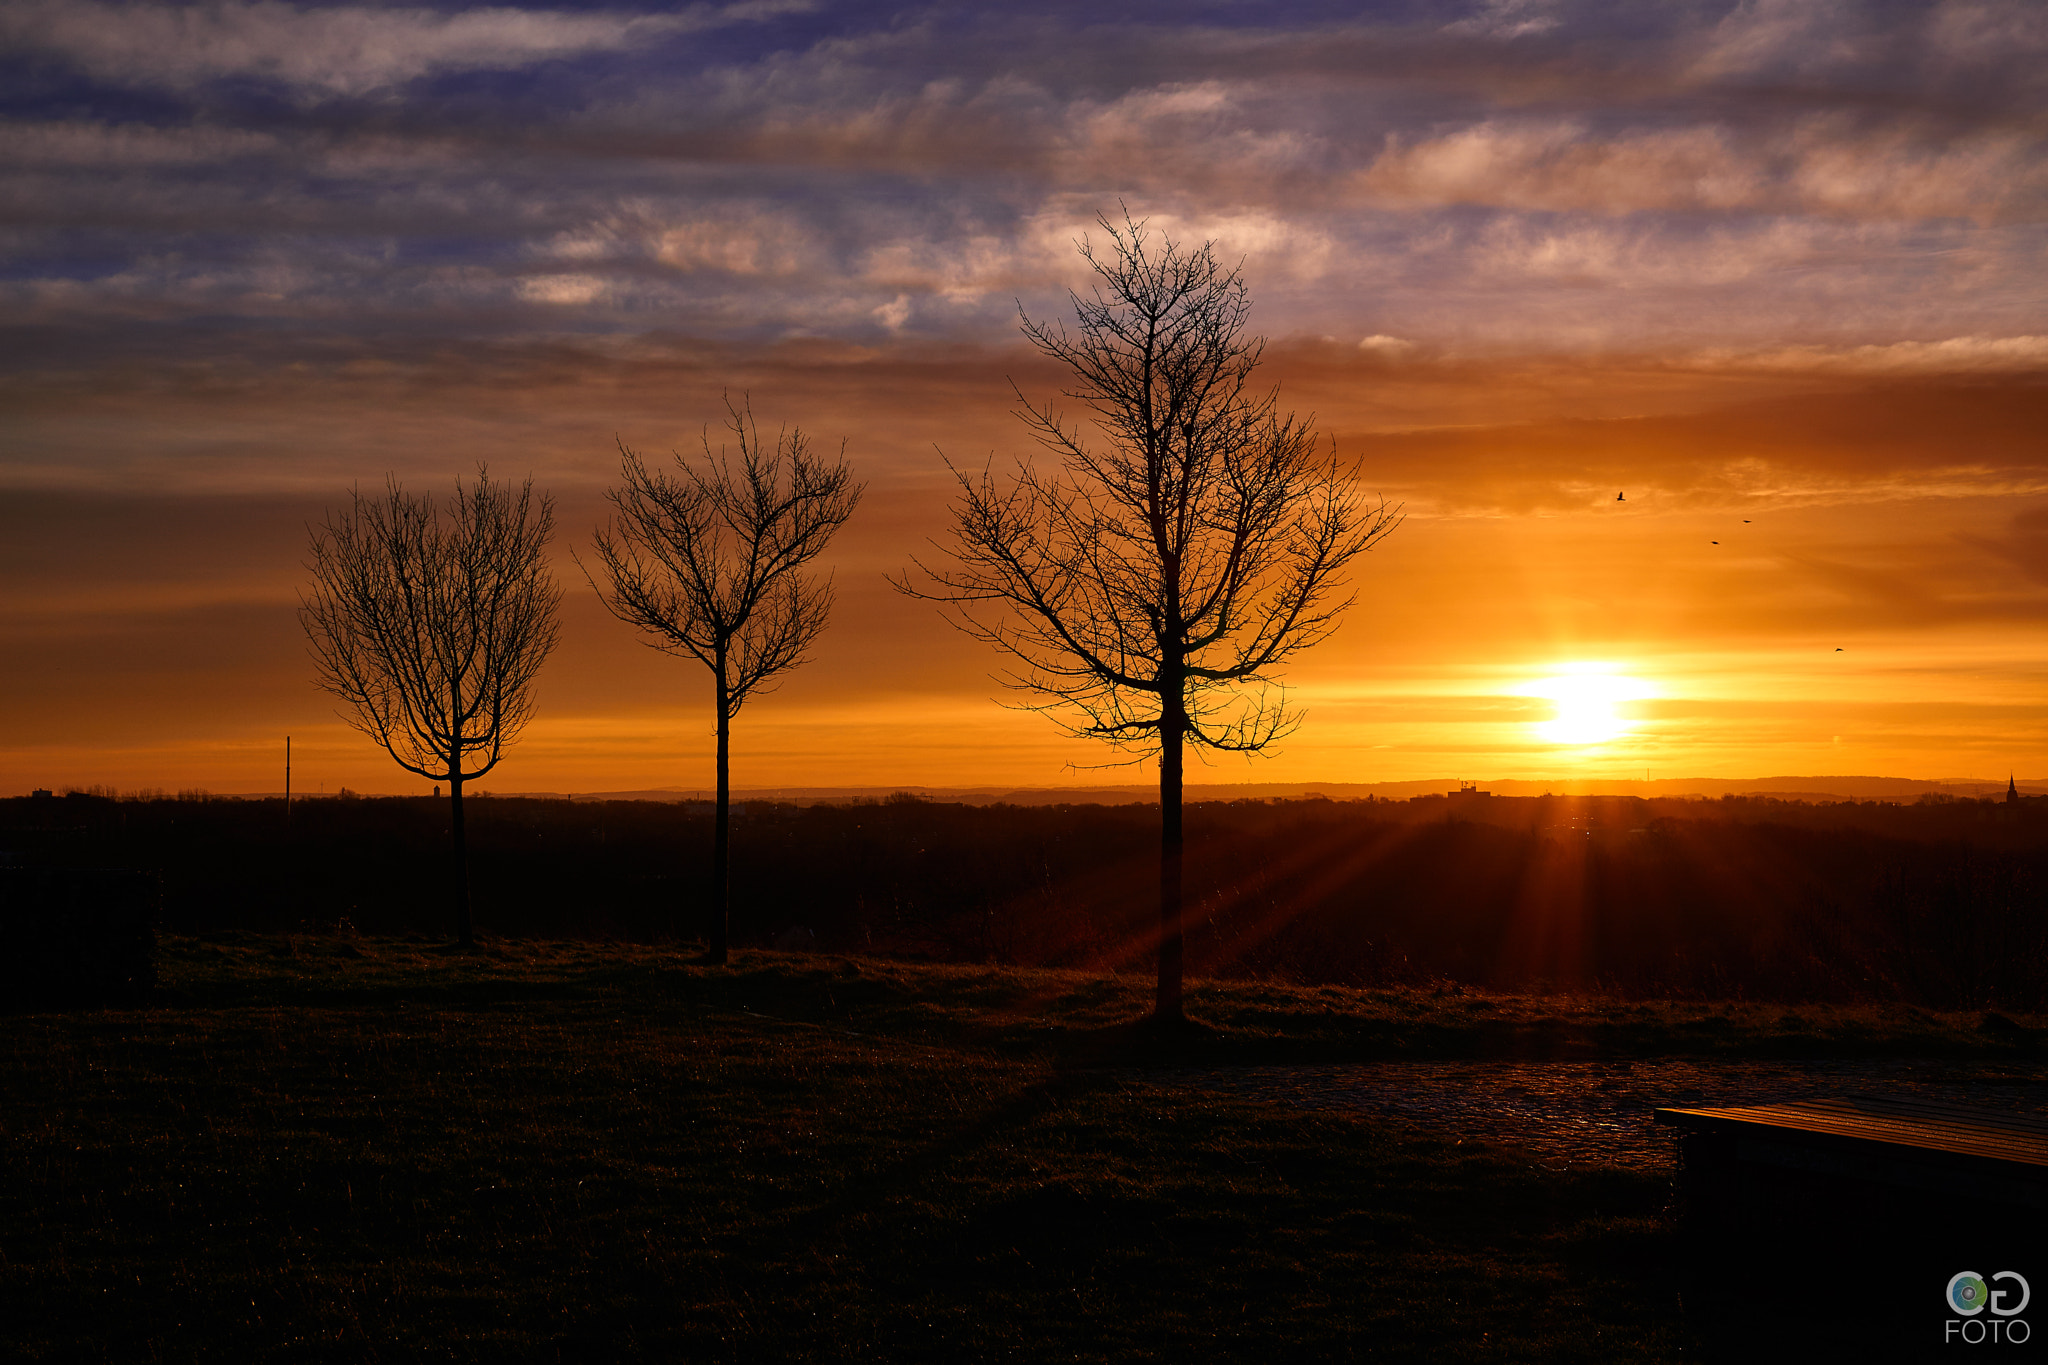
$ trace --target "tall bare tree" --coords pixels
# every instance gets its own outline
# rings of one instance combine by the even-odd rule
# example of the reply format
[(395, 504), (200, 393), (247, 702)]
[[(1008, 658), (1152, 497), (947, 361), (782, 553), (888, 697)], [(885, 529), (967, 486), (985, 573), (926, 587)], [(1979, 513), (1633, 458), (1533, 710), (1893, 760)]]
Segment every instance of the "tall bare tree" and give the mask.
[(639, 456), (620, 442), (623, 485), (607, 494), (617, 510), (609, 525), (596, 533), (594, 548), (605, 582), (584, 570), (612, 614), (650, 634), (651, 647), (700, 660), (713, 675), (716, 718), (716, 786), (712, 857), (712, 902), (706, 961), (723, 964), (728, 958), (731, 719), (747, 700), (800, 663), (826, 624), (832, 600), (831, 582), (802, 572), (853, 513), (863, 491), (841, 455), (829, 464), (816, 455), (801, 429), (785, 428), (771, 445), (764, 443), (748, 405), (728, 403), (727, 427), (738, 445), (736, 461), (723, 445), (714, 453), (706, 430), (701, 466), (676, 453), (677, 475), (650, 471)]
[(480, 467), (475, 482), (465, 489), (459, 480), (444, 510), (431, 497), (407, 495), (393, 477), (381, 499), (352, 490), (351, 505), (311, 533), (313, 590), (302, 596), (301, 620), (310, 643), (319, 685), (349, 704), (344, 719), (383, 746), (408, 772), (450, 785), (452, 842), (451, 892), (460, 945), (473, 947), (462, 787), (492, 770), (532, 716), (531, 683), (556, 641), (560, 592), (544, 557), (554, 515), (547, 495), (535, 499), (530, 478), (515, 491)]
[(1068, 368), (1074, 384), (1063, 393), (1086, 407), (1097, 439), (1019, 393), (1020, 417), (1058, 465), (1049, 473), (1022, 459), (1008, 481), (959, 473), (949, 568), (918, 565), (928, 582), (897, 581), (900, 591), (950, 604), (955, 625), (1012, 656), (1022, 666), (1005, 676), (1069, 729), (1159, 760), (1161, 819), (1157, 1020), (1182, 1019), (1183, 764), (1186, 747), (1248, 753), (1265, 750), (1299, 724), (1272, 675), (1278, 665), (1329, 635), (1351, 598), (1340, 595), (1343, 570), (1398, 524), (1400, 510), (1362, 500), (1332, 453), (1320, 452), (1310, 421), (1277, 412), (1277, 393), (1250, 387), (1264, 341), (1244, 334), (1251, 301), (1239, 271), (1221, 269), (1208, 242), (1189, 252), (1125, 217), (1121, 225), (1100, 218), (1111, 249), (1078, 248), (1097, 276), (1090, 297), (1070, 293), (1079, 331), (1022, 318), (1022, 331), (1040, 352)]

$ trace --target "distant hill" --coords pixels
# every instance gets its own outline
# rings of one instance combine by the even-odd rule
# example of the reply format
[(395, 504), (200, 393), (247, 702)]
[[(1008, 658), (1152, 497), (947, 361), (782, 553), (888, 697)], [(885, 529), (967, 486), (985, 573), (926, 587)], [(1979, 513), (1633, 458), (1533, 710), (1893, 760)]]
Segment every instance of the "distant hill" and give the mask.
[[(2005, 779), (1961, 778), (1930, 780), (1848, 775), (1844, 776), (1788, 776), (1751, 779), (1687, 778), (1653, 780), (1591, 779), (1568, 781), (1500, 780), (1478, 782), (1479, 789), (1506, 796), (1536, 796), (1550, 794), (1663, 797), (1743, 795), (1812, 802), (1867, 800), (1909, 802), (1930, 794), (1971, 797), (2003, 795)], [(777, 801), (806, 804), (884, 800), (899, 793), (939, 802), (984, 805), (1128, 804), (1157, 800), (1157, 785), (1135, 783), (1063, 787), (791, 787), (735, 789), (734, 800)], [(1333, 800), (1398, 800), (1453, 791), (1460, 785), (1454, 778), (1398, 782), (1220, 783), (1187, 785), (1189, 801), (1300, 799), (1323, 796)], [(709, 801), (710, 789), (661, 788), (629, 791), (515, 794), (581, 800)], [(2048, 794), (2048, 777), (2018, 783), (2022, 795)]]
[[(2002, 797), (2007, 779), (1957, 778), (1930, 780), (1850, 775), (1846, 776), (1789, 776), (1742, 779), (1721, 778), (1538, 780), (1504, 779), (1477, 782), (1477, 789), (1501, 796), (1610, 795), (1648, 798), (1754, 796), (1818, 803), (1848, 800), (1909, 803), (1931, 794), (1961, 798)], [(984, 786), (760, 787), (734, 789), (736, 801), (771, 801), (807, 805), (881, 801), (904, 795), (936, 802), (984, 806), (1119, 805), (1157, 801), (1156, 784), (1130, 783), (1039, 787)], [(1335, 801), (1396, 800), (1454, 792), (1461, 784), (1457, 779), (1435, 778), (1402, 782), (1190, 783), (1185, 790), (1188, 801), (1285, 800), (1325, 797)], [(473, 796), (589, 801), (709, 802), (714, 794), (709, 788), (666, 787), (630, 790), (559, 792), (470, 791)], [(283, 792), (212, 793), (180, 792), (180, 798), (256, 800), (280, 798)], [(168, 799), (169, 791), (117, 792), (110, 788), (91, 788), (90, 794), (127, 799)], [(2019, 781), (2022, 795), (2048, 795), (2048, 777)], [(299, 793), (293, 800), (333, 799), (341, 793)]]

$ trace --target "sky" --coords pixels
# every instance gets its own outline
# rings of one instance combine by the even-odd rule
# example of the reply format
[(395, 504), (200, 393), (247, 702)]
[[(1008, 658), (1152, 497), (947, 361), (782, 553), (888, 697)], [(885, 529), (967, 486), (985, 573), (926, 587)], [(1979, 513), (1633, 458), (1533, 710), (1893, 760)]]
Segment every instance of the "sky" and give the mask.
[(888, 7), (778, 0), (646, 9), (4, 1), (0, 42), (0, 795), (48, 787), (276, 792), (292, 735), (295, 790), (422, 791), (317, 691), (297, 615), (309, 528), (358, 486), (446, 492), (481, 463), (553, 494), (564, 625), (528, 730), (484, 787), (510, 793), (709, 786), (712, 719), (708, 673), (651, 649), (606, 613), (578, 567), (626, 445), (654, 458), (693, 449), (727, 393), (847, 454), (868, 493), (828, 556), (838, 605), (812, 660), (735, 722), (736, 786), (1044, 786), (1144, 780), (1145, 771), (1006, 703), (995, 657), (885, 582), (947, 532), (948, 462), (1000, 471), (1035, 450), (1014, 409), (1062, 387), (1017, 322), (1067, 316), (1097, 215), (1123, 213), (1241, 267), (1281, 407), (1312, 416), (1363, 496), (1403, 507), (1402, 526), (1361, 562), (1341, 630), (1281, 676), (1305, 721), (1270, 754), (1190, 769), (1193, 782), (1879, 774), (1928, 778), (2048, 773), (2048, 12), (2032, 0), (1083, 5)]

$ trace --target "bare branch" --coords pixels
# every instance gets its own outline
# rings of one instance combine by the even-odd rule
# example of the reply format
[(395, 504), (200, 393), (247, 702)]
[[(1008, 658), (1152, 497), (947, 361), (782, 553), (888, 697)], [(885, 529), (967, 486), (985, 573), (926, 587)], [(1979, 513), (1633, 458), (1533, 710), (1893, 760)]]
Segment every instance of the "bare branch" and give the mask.
[(535, 499), (530, 478), (516, 490), (491, 480), (483, 467), (467, 490), (460, 482), (444, 511), (431, 498), (409, 496), (393, 478), (380, 499), (352, 489), (350, 506), (311, 531), (312, 590), (302, 594), (301, 616), (320, 685), (344, 702), (343, 718), (384, 747), (401, 766), (425, 778), (458, 782), (490, 772), (532, 716), (531, 682), (557, 641), (556, 611), (561, 596), (544, 557), (554, 515), (549, 497)]
[(826, 624), (833, 596), (830, 580), (802, 573), (853, 513), (863, 492), (843, 456), (829, 463), (816, 454), (806, 433), (790, 427), (765, 443), (748, 406), (727, 401), (727, 427), (738, 449), (713, 448), (706, 432), (701, 463), (675, 456), (676, 472), (650, 471), (640, 456), (620, 443), (622, 484), (608, 493), (616, 514), (592, 541), (599, 572), (582, 567), (611, 613), (649, 634), (652, 647), (695, 658), (714, 672), (730, 713), (800, 663)]
[(1084, 406), (1095, 440), (1053, 407), (1018, 396), (1018, 416), (1056, 465), (1050, 474), (1023, 460), (1007, 482), (959, 471), (948, 566), (913, 561), (921, 577), (893, 579), (900, 592), (942, 603), (955, 626), (1011, 656), (1019, 668), (1005, 680), (1062, 714), (1070, 732), (1151, 748), (1184, 740), (1204, 748), (1257, 753), (1299, 722), (1265, 688), (1271, 670), (1328, 636), (1351, 599), (1340, 588), (1351, 564), (1398, 525), (1400, 510), (1360, 499), (1333, 453), (1319, 449), (1311, 421), (1277, 411), (1277, 394), (1250, 386), (1264, 343), (1244, 333), (1251, 303), (1241, 274), (1218, 265), (1210, 244), (1186, 251), (1126, 217), (1118, 224), (1102, 218), (1108, 248), (1081, 247), (1097, 278), (1089, 295), (1070, 294), (1079, 329), (1022, 318), (1025, 337), (1074, 377), (1064, 396)]

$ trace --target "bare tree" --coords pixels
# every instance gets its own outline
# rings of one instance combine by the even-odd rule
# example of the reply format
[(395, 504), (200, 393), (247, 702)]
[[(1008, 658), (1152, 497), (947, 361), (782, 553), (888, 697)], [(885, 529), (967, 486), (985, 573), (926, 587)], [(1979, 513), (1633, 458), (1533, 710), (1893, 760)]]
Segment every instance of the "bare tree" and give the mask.
[(1011, 480), (961, 474), (950, 548), (956, 567), (917, 566), (930, 582), (898, 589), (951, 605), (954, 624), (1019, 661), (1005, 681), (1040, 698), (1029, 707), (1053, 713), (1070, 730), (1159, 760), (1161, 814), (1160, 919), (1155, 1019), (1168, 1024), (1182, 1019), (1182, 785), (1185, 747), (1252, 754), (1266, 749), (1299, 724), (1271, 674), (1278, 664), (1328, 636), (1351, 599), (1339, 596), (1341, 571), (1399, 523), (1399, 510), (1362, 501), (1332, 454), (1320, 454), (1311, 421), (1277, 413), (1277, 393), (1249, 387), (1265, 343), (1244, 333), (1251, 301), (1239, 271), (1219, 268), (1209, 243), (1188, 252), (1126, 217), (1121, 226), (1099, 219), (1112, 244), (1106, 256), (1079, 245), (1097, 278), (1090, 298), (1071, 293), (1079, 334), (1022, 317), (1025, 337), (1074, 376), (1066, 395), (1087, 407), (1100, 442), (1019, 394), (1020, 417), (1059, 464), (1050, 474), (1021, 459)]
[(556, 642), (559, 592), (544, 556), (554, 517), (550, 498), (534, 498), (530, 478), (515, 491), (479, 467), (477, 480), (465, 490), (460, 481), (444, 512), (431, 497), (412, 497), (392, 478), (382, 499), (351, 491), (351, 506), (311, 533), (313, 590), (302, 596), (301, 620), (308, 636), (320, 686), (349, 704), (343, 719), (381, 744), (402, 767), (424, 778), (449, 783), (452, 833), (452, 891), (459, 943), (473, 947), (462, 787), (492, 770), (532, 716), (531, 682)]
[(714, 454), (706, 431), (702, 466), (675, 455), (679, 476), (652, 471), (621, 441), (623, 486), (607, 493), (617, 511), (609, 526), (598, 531), (593, 546), (607, 584), (584, 570), (614, 616), (649, 633), (651, 647), (700, 660), (713, 675), (716, 713), (716, 783), (712, 859), (712, 902), (706, 961), (723, 964), (728, 958), (731, 719), (748, 699), (800, 664), (826, 624), (832, 599), (831, 582), (801, 573), (853, 513), (863, 490), (841, 456), (829, 465), (814, 454), (808, 437), (797, 427), (781, 431), (772, 446), (765, 445), (748, 406), (727, 403), (727, 424), (739, 447), (736, 462), (722, 445)]

